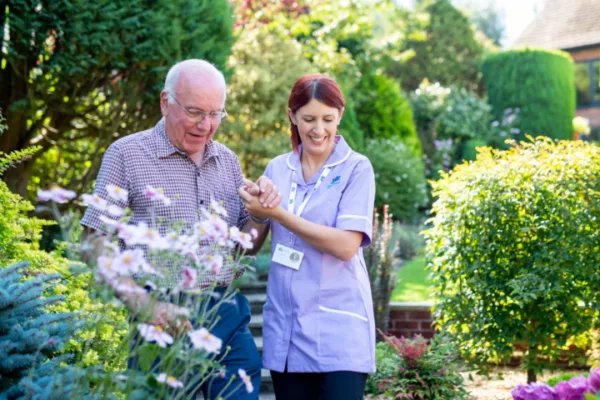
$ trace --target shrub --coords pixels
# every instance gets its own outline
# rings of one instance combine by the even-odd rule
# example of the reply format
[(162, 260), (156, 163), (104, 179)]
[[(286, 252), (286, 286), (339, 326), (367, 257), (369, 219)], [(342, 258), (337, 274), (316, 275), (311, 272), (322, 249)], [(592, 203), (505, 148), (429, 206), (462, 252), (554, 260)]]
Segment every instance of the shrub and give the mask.
[(376, 351), (377, 357), (377, 372), (368, 378), (366, 389), (368, 393), (377, 394), (383, 394), (385, 398), (423, 400), (451, 399), (455, 400), (466, 399), (468, 394), (464, 388), (464, 382), (459, 370), (460, 362), (453, 344), (442, 334), (437, 334), (428, 345), (426, 340), (419, 336), (412, 339), (384, 336), (385, 342), (378, 343)]
[(388, 203), (390, 212), (394, 217), (402, 221), (416, 221), (419, 217), (419, 210), (427, 201), (425, 176), (421, 159), (414, 156), (405, 144), (390, 140), (369, 140), (366, 146), (365, 153), (372, 163), (375, 172), (376, 186), (376, 192), (375, 205), (379, 208)]
[(504, 111), (509, 108), (520, 108), (520, 115), (518, 125), (522, 133), (518, 139), (524, 138), (523, 134), (546, 135), (554, 138), (569, 139), (572, 135), (572, 124), (575, 108), (575, 90), (573, 64), (571, 58), (567, 53), (560, 51), (526, 48), (490, 54), (484, 60), (481, 67), (489, 101), (492, 107), (495, 118), (500, 119)]
[[(0, 180), (0, 265), (6, 265), (23, 259), (30, 263), (29, 274), (47, 273), (52, 274), (59, 274), (65, 279), (52, 287), (54, 295), (65, 295), (66, 301), (49, 307), (51, 312), (69, 312), (81, 314), (83, 327), (66, 344), (66, 351), (72, 353), (75, 359), (83, 365), (100, 364), (112, 371), (125, 365), (126, 353), (120, 343), (126, 332), (126, 321), (123, 309), (115, 304), (107, 304), (95, 298), (90, 291), (92, 276), (89, 270), (76, 270), (76, 268), (70, 268), (69, 261), (56, 252), (50, 253), (40, 250), (38, 243), (41, 237), (42, 228), (54, 223), (28, 216), (34, 206), (10, 191), (4, 182)], [(4, 157), (0, 154), (0, 164)]]
[(421, 225), (398, 224), (397, 230), (398, 250), (397, 255), (404, 261), (412, 259), (419, 254), (423, 253), (425, 243), (423, 237), (420, 232), (424, 226)]
[(440, 170), (448, 171), (464, 159), (474, 160), (476, 152), (475, 148), (479, 146), (492, 145), (496, 147), (501, 146), (507, 137), (506, 133), (512, 128), (511, 124), (514, 119), (512, 109), (499, 121), (493, 121), (491, 108), (485, 100), (474, 93), (458, 86), (444, 87), (437, 83), (431, 84), (425, 80), (412, 95), (411, 100), (424, 154), (426, 158), (426, 173), (428, 178), (437, 178)]
[(60, 313), (50, 314), (45, 311), (47, 306), (62, 300), (59, 296), (43, 298), (44, 290), (61, 276), (57, 275), (40, 275), (26, 282), (21, 281), (25, 275), (27, 263), (19, 263), (0, 269), (0, 348), (2, 356), (0, 363), (0, 374), (2, 378), (0, 386), (0, 394), (16, 384), (34, 368), (45, 362), (51, 362), (58, 366), (60, 359), (49, 360), (57, 351), (63, 347), (68, 336), (72, 335), (74, 326), (72, 324), (73, 315)]
[(434, 312), (439, 329), (455, 336), (465, 357), (483, 367), (485, 363), (506, 361), (513, 353), (515, 342), (525, 346), (524, 364), (530, 381), (535, 380), (535, 373), (561, 355), (561, 348), (570, 338), (590, 330), (600, 303), (600, 275), (596, 273), (600, 260), (600, 148), (581, 141), (555, 141), (542, 137), (501, 152), (487, 148), (479, 153), (476, 161), (458, 166), (433, 184), (433, 195), (437, 198), (432, 208), (431, 228), (425, 231), (435, 294), (438, 301)]
[(392, 79), (384, 75), (372, 73), (366, 73), (361, 78), (359, 85), (352, 93), (355, 100), (355, 108), (360, 125), (369, 139), (390, 139), (394, 141), (404, 143), (411, 151), (415, 157), (421, 157), (421, 150), (413, 119), (412, 110), (408, 101), (402, 94), (399, 85)]

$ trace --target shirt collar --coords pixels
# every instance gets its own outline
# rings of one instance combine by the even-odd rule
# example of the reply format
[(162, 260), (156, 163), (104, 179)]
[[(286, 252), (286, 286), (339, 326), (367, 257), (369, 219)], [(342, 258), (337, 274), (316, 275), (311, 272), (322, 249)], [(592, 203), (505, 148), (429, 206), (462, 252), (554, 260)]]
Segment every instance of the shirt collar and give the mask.
[[(158, 139), (157, 142), (157, 157), (162, 158), (167, 157), (175, 153), (177, 153), (187, 157), (186, 153), (175, 146), (173, 144), (167, 136), (164, 117), (154, 126), (154, 131)], [(217, 147), (212, 139), (206, 145), (203, 159), (207, 160), (213, 157), (218, 157), (219, 153)]]
[[(341, 135), (336, 135), (335, 140), (335, 146), (333, 151), (330, 155), (325, 163), (322, 168), (333, 167), (346, 161), (352, 152), (352, 150)], [(302, 145), (300, 144), (297, 152), (291, 152), (288, 157), (287, 162), (288, 167), (293, 170), (297, 170), (301, 171), (303, 169), (301, 167), (300, 156), (302, 152)]]

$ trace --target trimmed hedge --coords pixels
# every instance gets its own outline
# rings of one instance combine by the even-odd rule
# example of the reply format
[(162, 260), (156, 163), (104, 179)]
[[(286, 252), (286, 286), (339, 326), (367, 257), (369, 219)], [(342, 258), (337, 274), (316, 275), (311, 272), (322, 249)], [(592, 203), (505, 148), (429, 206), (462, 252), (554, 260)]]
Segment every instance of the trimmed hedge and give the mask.
[(527, 133), (534, 136), (543, 135), (559, 139), (570, 139), (572, 135), (572, 121), (575, 109), (574, 67), (570, 55), (564, 52), (529, 48), (520, 49), (490, 54), (484, 60), (481, 67), (488, 96), (488, 100), (492, 107), (495, 118), (500, 121), (505, 110), (509, 108), (520, 110), (517, 124), (522, 133), (519, 140)]

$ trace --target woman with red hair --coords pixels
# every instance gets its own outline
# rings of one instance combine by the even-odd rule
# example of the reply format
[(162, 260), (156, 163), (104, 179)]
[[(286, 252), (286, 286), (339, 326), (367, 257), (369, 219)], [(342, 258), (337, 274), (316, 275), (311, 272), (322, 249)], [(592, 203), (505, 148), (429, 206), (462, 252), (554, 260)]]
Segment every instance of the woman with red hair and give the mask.
[(243, 187), (239, 193), (254, 220), (270, 224), (272, 231), (272, 256), (264, 314), (263, 341), (263, 367), (271, 370), (276, 398), (286, 400), (342, 400), (362, 399), (367, 375), (375, 370), (375, 334), (370, 285), (362, 251), (371, 241), (375, 186), (372, 166), (366, 157), (352, 150), (338, 131), (344, 110), (344, 98), (337, 83), (325, 74), (304, 75), (294, 84), (288, 101), (292, 152), (276, 157), (268, 164), (265, 173), (282, 192), (282, 204), (274, 208), (261, 205), (259, 199)]

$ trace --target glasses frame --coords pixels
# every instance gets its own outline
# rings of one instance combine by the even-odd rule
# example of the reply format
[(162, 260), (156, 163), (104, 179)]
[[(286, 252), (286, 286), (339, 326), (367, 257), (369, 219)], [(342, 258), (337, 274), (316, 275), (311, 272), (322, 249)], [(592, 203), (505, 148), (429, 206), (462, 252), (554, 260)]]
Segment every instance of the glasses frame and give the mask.
[(168, 97), (172, 98), (175, 102), (184, 112), (187, 117), (193, 122), (197, 124), (202, 122), (208, 117), (210, 121), (219, 123), (229, 115), (225, 109), (217, 111), (212, 111), (208, 112), (200, 109), (193, 108), (193, 111), (181, 104), (179, 100), (172, 94), (168, 93)]

